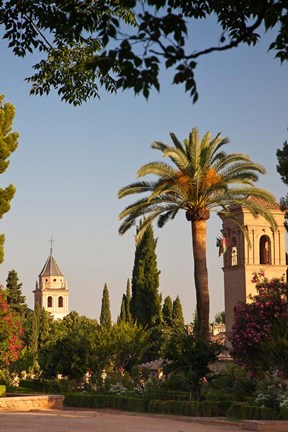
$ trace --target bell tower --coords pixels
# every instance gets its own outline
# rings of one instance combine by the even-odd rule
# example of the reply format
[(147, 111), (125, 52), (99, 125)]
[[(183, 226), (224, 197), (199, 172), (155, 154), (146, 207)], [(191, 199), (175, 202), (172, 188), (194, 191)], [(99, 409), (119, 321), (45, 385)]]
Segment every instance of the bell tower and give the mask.
[(51, 246), (50, 253), (39, 276), (38, 282), (36, 282), (36, 287), (34, 291), (34, 304), (38, 303), (40, 307), (40, 310), (44, 309), (52, 314), (55, 319), (63, 319), (69, 312), (69, 295), (68, 284), (55, 259), (53, 255), (52, 246), (52, 238), (51, 241)]
[(275, 277), (280, 278), (284, 276), (285, 280), (287, 267), (286, 262), (286, 250), (285, 241), (286, 231), (284, 225), (284, 214), (277, 203), (274, 204), (269, 204), (269, 210), (272, 213), (277, 224), (277, 228), (275, 232), (271, 230), (269, 222), (260, 215), (255, 218), (245, 207), (239, 206), (232, 206), (230, 210), (232, 211), (234, 216), (247, 231), (250, 241), (250, 247), (242, 231), (233, 220), (220, 213), (219, 214), (222, 220), (222, 232), (227, 248), (226, 252), (223, 256), (224, 285), (225, 313), (226, 329), (227, 333), (231, 332), (234, 319), (234, 307), (238, 301), (248, 302), (250, 294), (256, 294), (255, 285), (252, 281), (253, 273), (263, 270), (268, 279)]

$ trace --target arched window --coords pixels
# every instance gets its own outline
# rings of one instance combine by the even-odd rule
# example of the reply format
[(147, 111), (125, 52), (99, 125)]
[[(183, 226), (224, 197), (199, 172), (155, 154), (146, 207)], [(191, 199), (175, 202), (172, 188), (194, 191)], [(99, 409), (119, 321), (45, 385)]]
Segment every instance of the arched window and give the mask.
[(238, 264), (238, 254), (237, 243), (235, 237), (233, 237), (231, 241), (231, 266), (237, 266)]
[(271, 251), (270, 244), (270, 240), (268, 236), (264, 235), (260, 237), (260, 264), (269, 264), (271, 261), (271, 256), (270, 249)]
[(58, 307), (61, 308), (63, 307), (63, 297), (61, 296), (59, 297), (58, 298)]
[(47, 299), (47, 307), (50, 307), (51, 308), (53, 303), (52, 302), (52, 296), (49, 296)]

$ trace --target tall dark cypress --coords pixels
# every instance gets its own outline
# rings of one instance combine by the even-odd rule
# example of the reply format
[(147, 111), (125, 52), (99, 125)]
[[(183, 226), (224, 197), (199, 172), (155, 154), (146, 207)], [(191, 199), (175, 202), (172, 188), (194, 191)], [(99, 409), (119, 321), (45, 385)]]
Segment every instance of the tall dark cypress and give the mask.
[(7, 302), (13, 310), (18, 315), (23, 319), (25, 314), (27, 311), (27, 306), (25, 302), (26, 300), (25, 296), (22, 295), (22, 283), (19, 283), (18, 275), (15, 270), (11, 270), (8, 274), (6, 281), (6, 292)]
[(184, 327), (185, 324), (184, 319), (182, 305), (180, 299), (181, 298), (177, 295), (176, 299), (173, 302), (173, 309), (172, 313), (173, 325), (174, 326)]
[(126, 320), (127, 322), (131, 322), (132, 317), (131, 316), (131, 296), (130, 281), (131, 280), (127, 279), (126, 293), (125, 298), (125, 304)]
[(36, 303), (35, 306), (33, 314), (31, 330), (30, 336), (29, 347), (30, 351), (34, 354), (35, 358), (36, 359), (38, 351), (39, 335), (40, 331), (40, 308), (38, 303)]
[(167, 296), (164, 300), (163, 306), (162, 309), (162, 318), (164, 323), (170, 327), (172, 326), (173, 318), (172, 320), (173, 312), (173, 307), (172, 300), (170, 296)]
[(132, 319), (130, 310), (131, 298), (130, 281), (128, 278), (127, 283), (126, 290), (126, 294), (123, 294), (121, 304), (120, 314), (118, 318), (118, 323), (121, 322), (131, 322)]
[(158, 291), (159, 285), (159, 275), (160, 273), (157, 267), (157, 262), (156, 249), (157, 241), (154, 237), (153, 227), (150, 225), (144, 234), (140, 242), (136, 246), (135, 256), (132, 277), (131, 315), (133, 319), (139, 324), (150, 328), (159, 323), (161, 318), (161, 299)]
[(111, 317), (110, 304), (109, 293), (108, 288), (106, 283), (105, 283), (103, 291), (102, 300), (101, 310), (100, 319), (100, 325), (106, 327), (106, 328), (110, 328), (111, 326)]

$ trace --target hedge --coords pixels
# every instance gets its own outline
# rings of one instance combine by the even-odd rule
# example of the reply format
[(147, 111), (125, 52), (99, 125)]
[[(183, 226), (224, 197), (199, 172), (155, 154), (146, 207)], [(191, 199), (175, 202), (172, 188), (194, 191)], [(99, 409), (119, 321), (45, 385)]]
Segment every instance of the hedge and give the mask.
[(69, 386), (70, 388), (71, 384), (68, 380), (44, 379), (36, 379), (32, 380), (26, 379), (21, 379), (18, 384), (22, 387), (28, 388), (41, 393), (45, 392), (46, 393), (63, 393), (69, 391)]
[(117, 409), (134, 412), (145, 412), (145, 400), (138, 398), (127, 397), (121, 396), (99, 395), (86, 395), (82, 393), (69, 393), (65, 395), (64, 404), (70, 406), (82, 407), (91, 408), (106, 408)]
[(174, 401), (170, 400), (166, 401), (160, 400), (153, 400), (149, 402), (147, 411), (151, 413), (173, 414), (185, 416), (191, 416), (214, 417), (225, 416), (226, 410), (229, 402), (224, 403), (215, 401), (205, 400), (200, 402), (192, 401), (180, 401), (182, 400)]
[(252, 406), (245, 403), (233, 402), (227, 412), (227, 417), (234, 418), (241, 420), (241, 419), (258, 420), (274, 420), (278, 418), (277, 412), (271, 408), (266, 407)]

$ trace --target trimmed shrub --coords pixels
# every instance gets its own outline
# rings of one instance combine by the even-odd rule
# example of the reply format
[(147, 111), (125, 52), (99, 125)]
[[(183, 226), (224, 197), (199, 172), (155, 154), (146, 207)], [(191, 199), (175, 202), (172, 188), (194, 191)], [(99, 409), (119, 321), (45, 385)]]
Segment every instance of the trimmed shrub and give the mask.
[(288, 411), (287, 407), (284, 407), (280, 409), (280, 412), (278, 418), (280, 420), (288, 420)]
[(199, 403), (199, 407), (200, 415), (204, 417), (218, 417), (221, 415), (221, 411), (219, 403), (215, 401), (205, 400), (200, 402)]
[(257, 420), (272, 420), (277, 419), (277, 413), (271, 408), (255, 406), (251, 406), (245, 403), (232, 403), (230, 407), (227, 412), (227, 417), (230, 418), (242, 419)]
[(143, 399), (127, 397), (108, 395), (89, 395), (81, 393), (68, 393), (65, 396), (64, 404), (68, 406), (73, 406), (91, 408), (109, 408), (122, 410), (134, 412), (145, 412), (145, 407)]
[(36, 379), (32, 380), (26, 379), (27, 380), (21, 379), (18, 384), (22, 387), (28, 388), (34, 390), (34, 391), (44, 393), (42, 392), (49, 393), (63, 393), (68, 391), (71, 390), (71, 381), (69, 381), (65, 379), (61, 380), (51, 379), (52, 380), (44, 379)]

